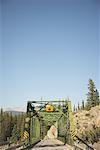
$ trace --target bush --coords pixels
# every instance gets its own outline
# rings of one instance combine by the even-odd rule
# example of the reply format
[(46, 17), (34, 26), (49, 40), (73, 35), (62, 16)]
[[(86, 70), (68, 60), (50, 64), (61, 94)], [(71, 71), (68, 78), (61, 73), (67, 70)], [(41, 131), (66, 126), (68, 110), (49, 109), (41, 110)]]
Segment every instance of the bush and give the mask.
[(96, 127), (91, 130), (87, 131), (85, 131), (85, 132), (81, 134), (81, 137), (82, 139), (90, 144), (94, 144), (94, 143), (99, 141), (100, 137), (100, 127)]

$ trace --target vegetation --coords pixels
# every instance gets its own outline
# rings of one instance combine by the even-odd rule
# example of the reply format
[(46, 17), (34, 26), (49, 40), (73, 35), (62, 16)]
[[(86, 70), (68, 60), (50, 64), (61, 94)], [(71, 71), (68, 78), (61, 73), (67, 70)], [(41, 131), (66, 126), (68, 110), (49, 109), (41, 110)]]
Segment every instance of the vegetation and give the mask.
[(86, 105), (86, 109), (88, 110), (92, 109), (90, 108), (96, 106), (100, 104), (99, 96), (99, 92), (98, 91), (95, 87), (95, 85), (92, 79), (89, 79), (88, 88), (87, 100)]
[[(90, 109), (91, 111), (93, 107), (100, 105), (100, 100), (99, 93), (96, 87), (95, 86), (94, 81), (91, 79), (89, 79), (88, 85), (88, 89), (87, 98), (84, 102), (84, 100), (82, 100), (82, 104), (80, 105), (78, 101), (77, 107), (74, 106), (73, 110), (75, 111), (73, 112), (81, 113), (84, 117), (84, 113), (87, 111), (86, 116), (88, 118), (89, 118), (92, 117), (91, 119), (91, 120), (93, 119), (94, 115), (92, 116), (89, 111)], [(90, 144), (93, 144), (98, 142), (99, 140), (100, 142), (100, 126), (95, 126), (95, 122), (93, 126), (92, 127), (92, 121), (91, 122), (91, 123), (89, 122), (91, 124), (90, 127), (88, 127), (89, 123), (88, 125), (88, 119), (86, 120), (83, 119), (83, 126), (81, 125), (80, 127), (81, 122), (82, 124), (82, 120), (79, 125), (79, 123), (80, 122), (76, 122), (77, 126), (77, 128), (78, 132), (79, 130), (79, 137)], [(87, 110), (85, 111), (83, 111), (83, 114), (81, 110)], [(97, 111), (94, 108), (95, 112)], [(79, 117), (78, 120), (79, 121)], [(86, 129), (85, 127), (86, 125)], [(83, 132), (80, 132), (81, 131)]]
[(89, 79), (88, 86), (88, 90), (86, 102), (85, 103), (83, 99), (82, 102), (81, 107), (78, 101), (78, 104), (76, 108), (74, 104), (73, 111), (76, 112), (78, 110), (90, 110), (91, 108), (100, 104), (100, 99), (98, 90), (96, 88), (94, 83), (92, 79)]
[(92, 130), (84, 131), (85, 132), (81, 134), (81, 137), (82, 139), (90, 144), (94, 144), (94, 143), (99, 141), (100, 137), (100, 127), (94, 127)]
[(4, 110), (2, 108), (0, 111), (0, 142), (10, 140), (10, 142), (15, 143), (18, 141), (22, 141), (21, 140), (24, 130), (24, 122), (25, 114), (17, 115), (13, 116), (12, 113), (2, 111)]
[(84, 110), (85, 109), (85, 105), (84, 100), (82, 100), (82, 104), (81, 109)]

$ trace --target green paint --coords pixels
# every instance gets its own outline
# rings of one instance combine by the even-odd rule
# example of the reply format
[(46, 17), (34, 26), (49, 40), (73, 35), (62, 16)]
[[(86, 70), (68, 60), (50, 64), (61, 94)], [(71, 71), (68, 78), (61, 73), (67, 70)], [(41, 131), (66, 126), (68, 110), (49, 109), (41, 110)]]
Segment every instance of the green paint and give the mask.
[[(29, 130), (30, 134), (30, 142), (32, 143), (37, 139), (43, 139), (47, 133), (47, 131), (50, 127), (50, 126), (55, 124), (56, 123), (57, 123), (58, 137), (58, 139), (62, 139), (62, 141), (69, 143), (73, 143), (72, 132), (74, 127), (73, 123), (73, 119), (71, 107), (71, 103), (72, 102), (63, 100), (61, 101), (54, 101), (46, 102), (45, 100), (44, 104), (42, 100), (41, 102), (36, 101), (32, 102), (28, 102), (27, 113), (29, 117), (30, 115), (30, 126)], [(45, 110), (45, 106), (47, 103), (51, 104), (55, 107), (55, 111), (53, 112), (46, 112)], [(34, 108), (36, 107), (32, 106), (36, 104), (37, 103), (41, 104), (40, 110), (38, 110), (38, 113)]]

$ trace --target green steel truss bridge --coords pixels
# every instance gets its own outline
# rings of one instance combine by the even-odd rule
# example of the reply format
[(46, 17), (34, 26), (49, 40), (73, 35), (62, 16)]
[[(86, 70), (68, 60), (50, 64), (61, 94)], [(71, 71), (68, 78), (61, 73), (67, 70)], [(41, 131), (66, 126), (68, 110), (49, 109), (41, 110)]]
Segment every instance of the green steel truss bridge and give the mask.
[(27, 104), (27, 116), (25, 120), (25, 129), (24, 136), (26, 143), (31, 144), (39, 140), (44, 139), (47, 134), (47, 132), (50, 128), (52, 125), (56, 126), (57, 132), (57, 139), (58, 139), (62, 141), (66, 144), (66, 143), (71, 144), (73, 144), (74, 131), (73, 118), (71, 106), (71, 102), (67, 100), (51, 101), (44, 101), (40, 100), (42, 101), (28, 101)]

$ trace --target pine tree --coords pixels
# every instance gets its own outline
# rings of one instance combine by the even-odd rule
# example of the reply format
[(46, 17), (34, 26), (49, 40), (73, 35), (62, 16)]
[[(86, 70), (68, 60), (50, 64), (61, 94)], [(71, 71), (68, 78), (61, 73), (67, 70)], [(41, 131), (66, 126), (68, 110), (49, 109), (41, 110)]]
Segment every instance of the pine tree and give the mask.
[(1, 107), (0, 112), (0, 143), (3, 139), (3, 109)]
[(96, 106), (95, 92), (95, 87), (94, 83), (92, 79), (89, 79), (88, 88), (89, 91), (87, 95), (87, 102), (86, 107), (88, 110), (92, 107)]
[(24, 131), (25, 119), (25, 114), (22, 115), (21, 124), (20, 131), (21, 139), (19, 140), (23, 140)]
[(22, 114), (18, 116), (17, 117), (17, 130), (19, 135), (19, 139), (20, 141), (22, 137), (24, 132), (24, 124), (25, 116), (26, 115)]
[(99, 97), (99, 93), (97, 89), (95, 91), (95, 95), (96, 105), (99, 105), (100, 103)]
[(85, 108), (84, 100), (82, 100), (82, 105), (81, 109), (84, 110)]
[(75, 113), (76, 109), (74, 104), (73, 110)]
[(80, 110), (80, 105), (78, 101), (78, 110)]
[(15, 124), (12, 131), (11, 142), (16, 143), (18, 142), (19, 134), (18, 136), (17, 125)]

